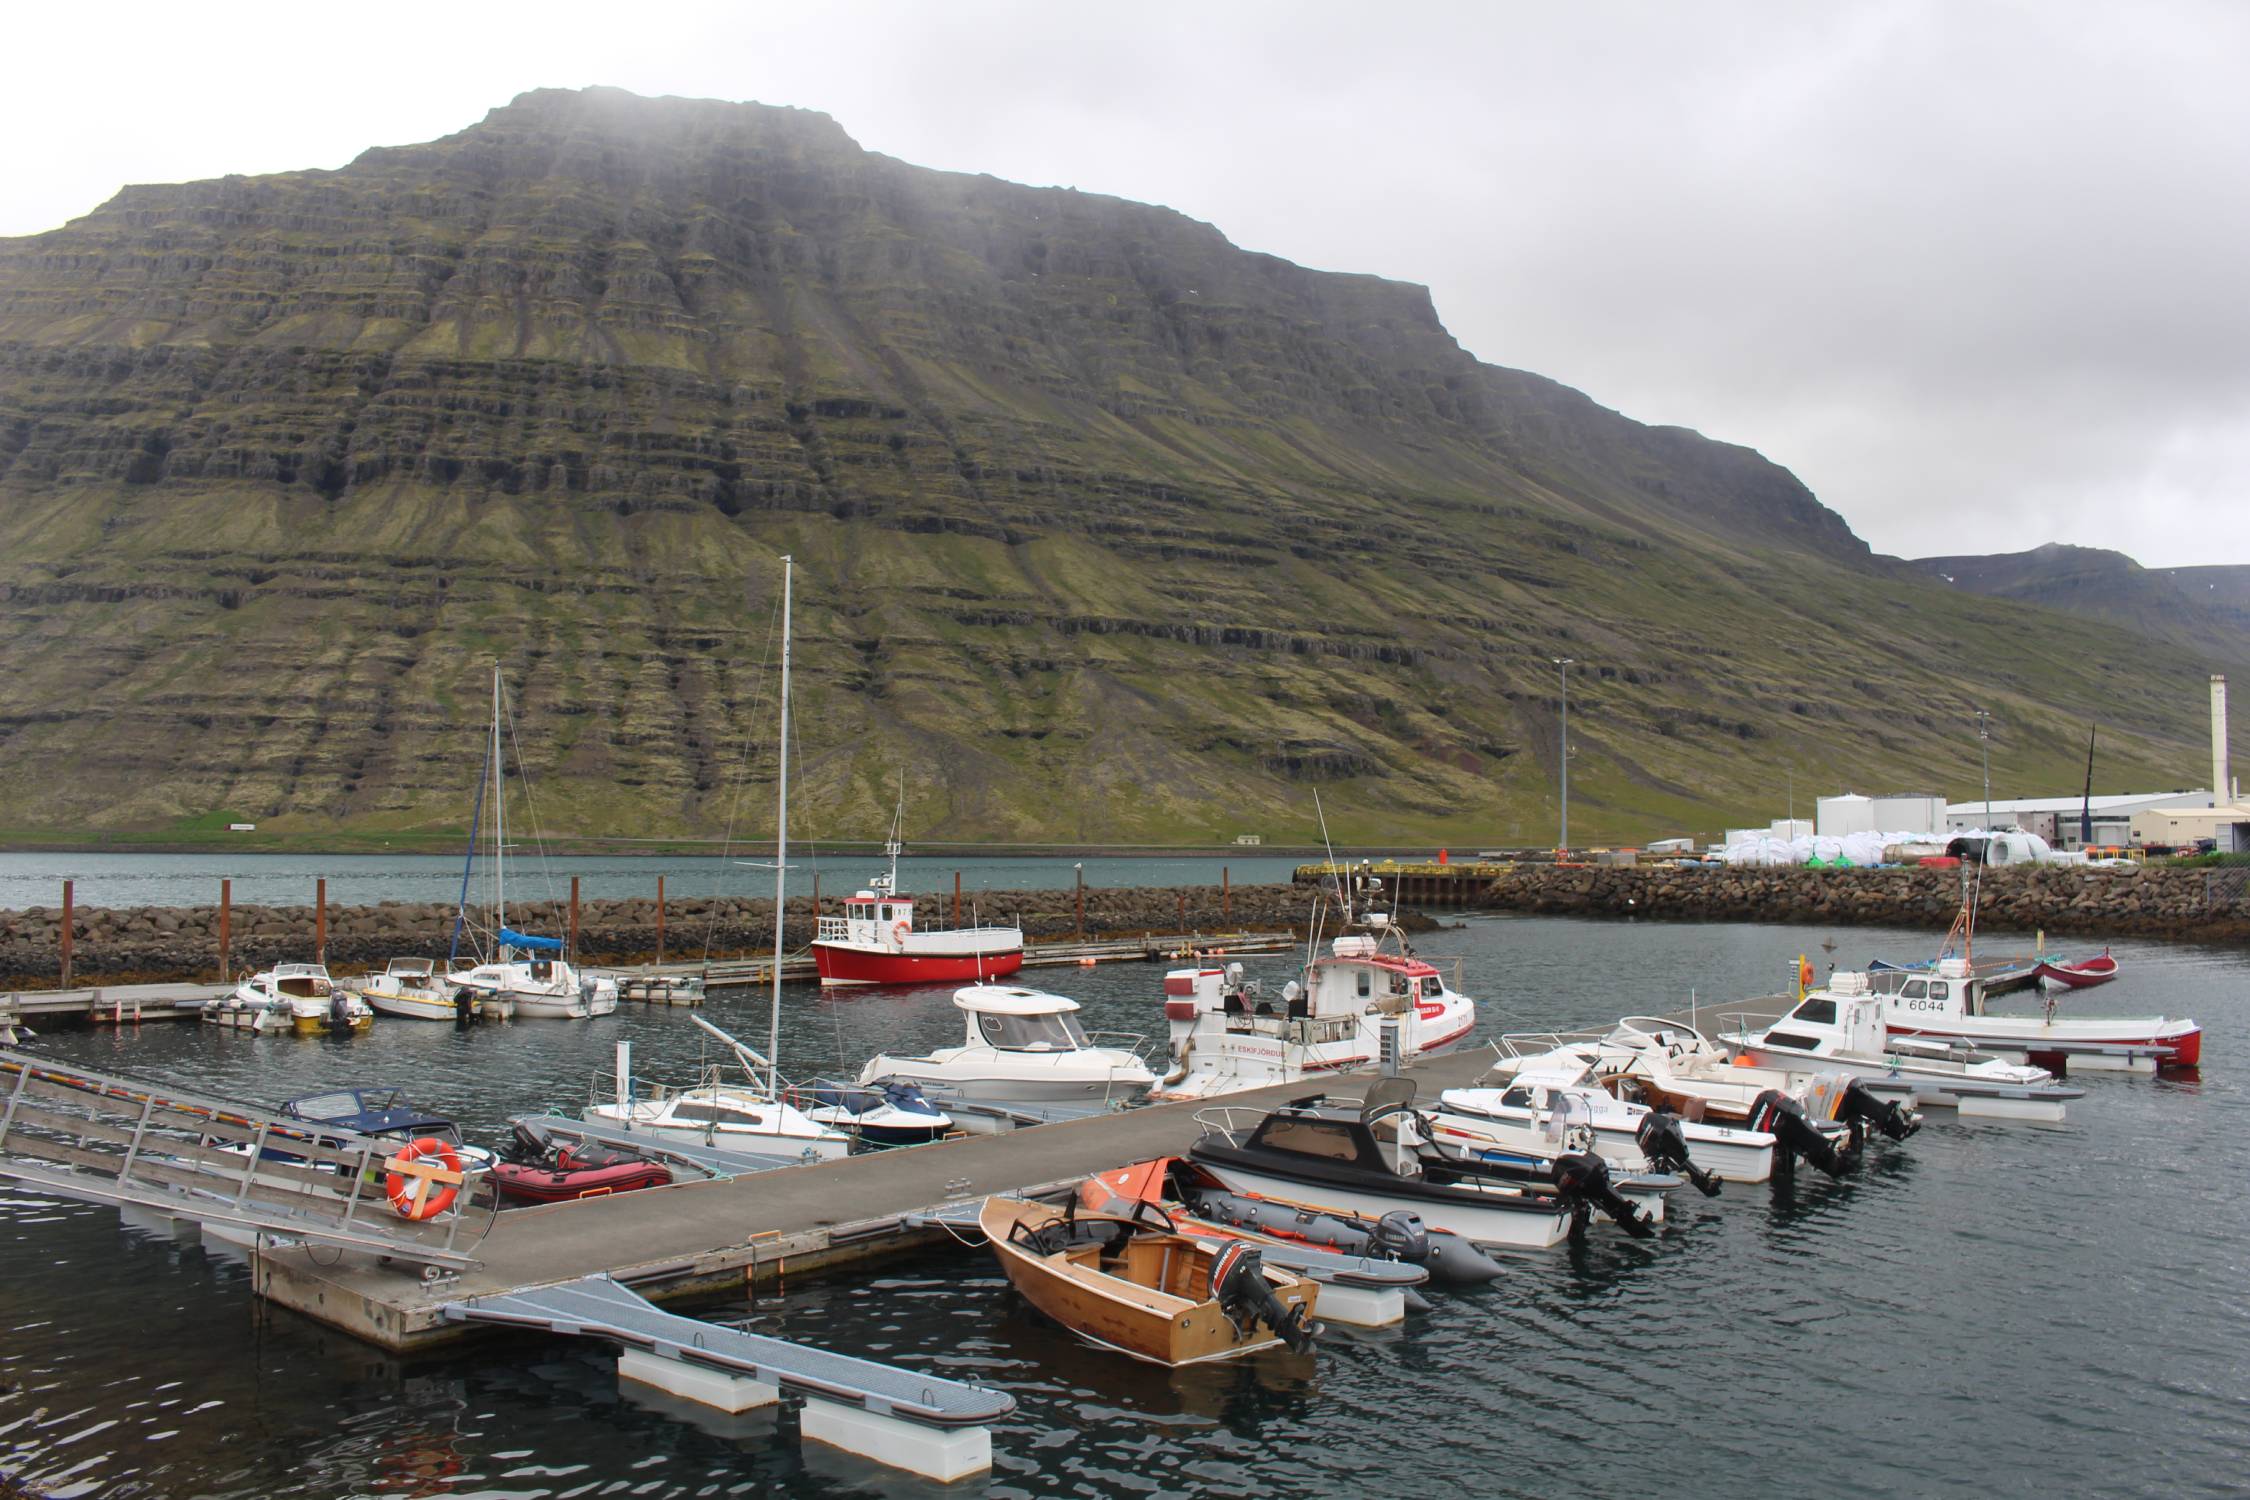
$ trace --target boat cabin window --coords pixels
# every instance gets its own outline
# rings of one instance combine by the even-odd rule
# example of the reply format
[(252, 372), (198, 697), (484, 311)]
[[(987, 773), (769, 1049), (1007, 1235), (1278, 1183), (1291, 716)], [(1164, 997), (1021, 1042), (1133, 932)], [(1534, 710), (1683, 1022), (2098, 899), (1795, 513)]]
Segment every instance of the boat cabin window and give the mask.
[(1923, 998), (1927, 997), (1928, 987), (1927, 981), (1918, 978), (1907, 981), (1900, 992), (1902, 998), (1910, 999)]
[(1518, 1084), (1506, 1089), (1501, 1098), (1500, 1103), (1503, 1107), (1524, 1108), (1531, 1108), (1533, 1104), (1532, 1090), (1528, 1085)]
[(1259, 1135), (1258, 1144), (1283, 1152), (1340, 1161), (1356, 1161), (1359, 1154), (1358, 1142), (1351, 1127), (1343, 1122), (1298, 1118), (1269, 1118)]
[(1066, 1013), (1023, 1015), (984, 1013), (979, 1016), (979, 1031), (986, 1042), (1000, 1049), (1063, 1051), (1089, 1046), (1087, 1035), (1074, 1017)]
[(761, 1116), (749, 1109), (705, 1102), (682, 1101), (675, 1105), (673, 1111), (674, 1119), (689, 1121), (759, 1125), (763, 1123)]
[(1828, 999), (1808, 999), (1799, 1006), (1793, 1014), (1793, 1018), (1812, 1023), (1834, 1023), (1836, 1019), (1835, 1001)]
[(1357, 992), (1360, 997), (1365, 998), (1371, 995), (1371, 976), (1368, 970), (1362, 969), (1357, 972)]
[(1929, 982), (1929, 998), (1941, 1000), (1946, 999), (1949, 993), (1948, 985), (1944, 982), (1934, 980)]
[(357, 1091), (344, 1091), (336, 1093), (310, 1096), (290, 1101), (284, 1111), (301, 1119), (329, 1121), (344, 1119), (362, 1113), (364, 1109)]

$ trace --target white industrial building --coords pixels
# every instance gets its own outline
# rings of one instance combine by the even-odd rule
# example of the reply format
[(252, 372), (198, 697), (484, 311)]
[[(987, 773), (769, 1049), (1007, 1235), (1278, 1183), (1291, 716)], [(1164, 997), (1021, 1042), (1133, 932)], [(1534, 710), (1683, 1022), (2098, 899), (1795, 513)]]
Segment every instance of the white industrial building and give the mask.
[[(1945, 828), (1950, 832), (1984, 829), (2016, 829), (2037, 835), (2058, 849), (2148, 842), (2134, 835), (2135, 816), (2159, 807), (2210, 808), (2213, 800), (2208, 791), (2174, 791), (2157, 793), (2098, 795), (2089, 799), (2081, 795), (1965, 801), (1945, 806)], [(2082, 817), (2091, 808), (2093, 837), (2082, 838)]]

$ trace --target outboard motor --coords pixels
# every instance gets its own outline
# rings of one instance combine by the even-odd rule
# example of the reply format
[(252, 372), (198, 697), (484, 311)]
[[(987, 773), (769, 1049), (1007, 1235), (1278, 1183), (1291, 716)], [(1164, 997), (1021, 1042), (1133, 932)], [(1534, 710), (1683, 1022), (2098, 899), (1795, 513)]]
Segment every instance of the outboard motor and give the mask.
[(1210, 1277), (1210, 1293), (1216, 1298), (1222, 1311), (1239, 1329), (1260, 1321), (1273, 1330), (1293, 1352), (1302, 1353), (1311, 1348), (1316, 1330), (1306, 1322), (1303, 1304), (1290, 1309), (1281, 1302), (1263, 1275), (1260, 1251), (1238, 1240), (1222, 1246), (1214, 1255)]
[(1801, 1158), (1832, 1178), (1839, 1178), (1856, 1169), (1859, 1158), (1860, 1122), (1852, 1121), (1853, 1142), (1840, 1152), (1807, 1116), (1801, 1104), (1779, 1089), (1770, 1089), (1760, 1094), (1751, 1106), (1745, 1126), (1750, 1130), (1773, 1135), (1780, 1150), (1780, 1162), (1785, 1165)]
[(1866, 1122), (1894, 1141), (1907, 1139), (1920, 1128), (1923, 1119), (1919, 1113), (1897, 1102), (1879, 1099), (1855, 1079), (1845, 1086), (1836, 1117), (1850, 1123)]
[(1636, 1142), (1653, 1170), (1675, 1173), (1685, 1178), (1707, 1197), (1716, 1197), (1720, 1191), (1720, 1181), (1716, 1174), (1693, 1164), (1679, 1118), (1669, 1111), (1653, 1110), (1643, 1116), (1635, 1131)]
[(351, 1024), (349, 1000), (345, 992), (340, 989), (332, 990), (328, 1018), (328, 1023), (332, 1031), (349, 1031)]
[(1550, 1173), (1563, 1201), (1573, 1214), (1571, 1233), (1574, 1239), (1582, 1235), (1591, 1209), (1599, 1207), (1633, 1238), (1646, 1238), (1654, 1233), (1650, 1217), (1615, 1190), (1607, 1162), (1593, 1153), (1574, 1153), (1556, 1157)]
[(1367, 1237), (1366, 1252), (1371, 1258), (1387, 1259), (1414, 1265), (1422, 1265), (1429, 1259), (1431, 1248), (1430, 1235), (1418, 1216), (1407, 1210), (1395, 1210), (1384, 1215), (1373, 1224)]

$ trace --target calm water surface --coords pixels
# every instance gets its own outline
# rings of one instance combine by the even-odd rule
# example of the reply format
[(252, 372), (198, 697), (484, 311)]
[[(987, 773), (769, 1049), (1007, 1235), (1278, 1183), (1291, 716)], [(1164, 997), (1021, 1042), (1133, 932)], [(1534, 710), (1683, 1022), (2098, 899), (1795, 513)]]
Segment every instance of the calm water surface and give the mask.
[[(484, 1343), (453, 1357), (400, 1362), (253, 1301), (239, 1270), (194, 1246), (136, 1236), (110, 1211), (0, 1189), (0, 1471), (56, 1496), (1131, 1495), (1237, 1496), (2242, 1494), (2250, 1422), (2250, 1312), (2243, 1299), (2250, 1110), (2240, 1038), (2250, 1019), (2250, 955), (2124, 943), (2126, 979), (2075, 1002), (2082, 1008), (2195, 1014), (2211, 1030), (2198, 1082), (2091, 1078), (2064, 1127), (1964, 1127), (1941, 1117), (1904, 1146), (1879, 1145), (1861, 1177), (1685, 1197), (1652, 1242), (1597, 1233), (1584, 1248), (1521, 1258), (1489, 1289), (1435, 1295), (1436, 1311), (1388, 1333), (1333, 1329), (1315, 1353), (1170, 1374), (1082, 1348), (1012, 1297), (986, 1252), (935, 1252), (706, 1311), (752, 1328), (1001, 1386), (1022, 1404), (996, 1438), (992, 1478), (944, 1492), (796, 1443), (771, 1415), (679, 1421), (617, 1388), (610, 1354), (555, 1339)], [(363, 1079), (394, 1081), (486, 1136), (512, 1111), (581, 1104), (619, 1035), (633, 1037), (643, 1073), (685, 1075), (704, 1053), (688, 1015), (630, 1009), (612, 1020), (453, 1029), (385, 1021), (360, 1040), (257, 1038), (186, 1025), (54, 1034), (36, 1045), (61, 1056), (261, 1101)], [(1425, 952), (1460, 956), (1486, 1032), (1575, 1023), (1778, 988), (1797, 956), (1926, 953), (1934, 936), (1742, 925), (1668, 926), (1500, 918), (1429, 936)], [(786, 995), (784, 1065), (797, 1076), (855, 1064), (875, 1049), (949, 1042), (958, 1027), (943, 990), (822, 1000), (809, 988)], [(1155, 969), (1120, 966), (1040, 976), (1084, 1000), (1093, 1026), (1158, 1031)], [(763, 1031), (763, 998), (716, 1006), (722, 1025)]]
[[(311, 905), (318, 879), (326, 878), (332, 905), (371, 905), (382, 901), (453, 902), (460, 894), (464, 861), (460, 855), (197, 855), (0, 853), (0, 910), (60, 906), (62, 881), (72, 879), (74, 904), (91, 907), (216, 905), (220, 879), (232, 879), (231, 900), (242, 905)], [(902, 894), (949, 895), (958, 872), (965, 892), (1070, 888), (1082, 863), (1089, 888), (1220, 884), (1223, 870), (1234, 884), (1287, 882), (1299, 862), (1293, 857), (1228, 855), (1063, 858), (1050, 856), (904, 856), (898, 864)], [(540, 857), (531, 850), (509, 853), (507, 887), (514, 900), (566, 899), (574, 875), (585, 899), (653, 898), (661, 874), (669, 899), (771, 895), (770, 849), (731, 859), (689, 856)], [(880, 854), (812, 856), (799, 851), (791, 857), (790, 890), (807, 895), (816, 873), (830, 896), (863, 883), (886, 867)], [(471, 899), (486, 889), (489, 864), (479, 860)]]

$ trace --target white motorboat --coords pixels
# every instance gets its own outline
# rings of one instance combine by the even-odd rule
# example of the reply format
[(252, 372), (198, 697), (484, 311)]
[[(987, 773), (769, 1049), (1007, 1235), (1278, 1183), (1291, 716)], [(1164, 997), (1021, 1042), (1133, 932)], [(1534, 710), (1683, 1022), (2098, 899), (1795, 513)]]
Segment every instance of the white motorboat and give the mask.
[(613, 981), (605, 1011), (594, 1008), (595, 985), (565, 959), (533, 955), (504, 940), (523, 936), (503, 930), (499, 960), (449, 972), (445, 979), (454, 986), (513, 1006), (516, 1016), (526, 1019), (582, 1019), (616, 1010), (616, 998)]
[(205, 1019), (258, 1032), (292, 1030), (305, 1035), (363, 1030), (372, 1024), (373, 1013), (367, 1005), (336, 986), (322, 964), (284, 963), (256, 973), (241, 982), (231, 996), (206, 1005)]
[(812, 1084), (792, 1091), (790, 1102), (803, 1109), (809, 1119), (830, 1128), (847, 1131), (871, 1146), (920, 1145), (939, 1138), (951, 1131), (955, 1123), (949, 1115), (932, 1105), (914, 1084), (893, 1080), (872, 1088), (826, 1080), (815, 1080)]
[(2156, 1016), (2057, 1016), (2051, 999), (2040, 1015), (1996, 1015), (1988, 1011), (1967, 959), (1945, 958), (1928, 971), (1891, 968), (1858, 975), (1834, 974), (1830, 982), (1857, 980), (1882, 1001), (1884, 1022), (1892, 1036), (1955, 1041), (1995, 1054), (2059, 1069), (2152, 1072), (2199, 1067), (2202, 1029), (2193, 1019)]
[(1731, 1032), (1722, 1038), (1755, 1067), (1831, 1069), (1852, 1075), (1877, 1088), (1910, 1087), (1913, 1100), (1921, 1106), (1952, 1108), (1965, 1117), (2060, 1122), (2068, 1101), (2083, 1096), (2084, 1089), (2058, 1084), (2046, 1069), (1905, 1038), (1888, 1038), (1880, 999), (1867, 991), (1865, 976), (1838, 973), (1827, 989), (1811, 992), (1787, 1014), (1762, 1031)]
[(365, 976), (352, 984), (352, 992), (379, 1014), (405, 1019), (453, 1021), (460, 1017), (459, 988), (438, 972), (434, 961), (426, 958), (398, 958), (390, 960), (382, 974)]
[(1041, 1105), (1060, 1103), (1100, 1106), (1127, 1102), (1154, 1084), (1155, 1075), (1132, 1047), (1104, 1044), (1104, 1035), (1088, 1035), (1074, 1016), (1081, 1006), (1067, 997), (1009, 985), (974, 985), (957, 990), (952, 1003), (966, 1018), (965, 1043), (921, 1056), (877, 1055), (863, 1066), (857, 1082), (866, 1087), (888, 1078), (916, 1084), (941, 1104), (956, 1098), (975, 1103)]
[(1622, 1172), (1664, 1171), (1682, 1174), (1707, 1193), (1715, 1191), (1708, 1178), (1750, 1183), (1764, 1182), (1772, 1177), (1774, 1140), (1770, 1134), (1712, 1123), (1684, 1121), (1668, 1112), (1618, 1098), (1593, 1083), (1589, 1061), (1568, 1051), (1549, 1054), (1540, 1066), (1518, 1069), (1500, 1086), (1445, 1090), (1430, 1118), (1441, 1145), (1552, 1153), (1572, 1128), (1591, 1131), (1591, 1149)]
[(1173, 1064), (1152, 1095), (1159, 1100), (1195, 1099), (1299, 1080), (1310, 1075), (1367, 1066), (1378, 1058), (1383, 1025), (1394, 1024), (1402, 1057), (1422, 1055), (1455, 1044), (1475, 1026), (1475, 1002), (1450, 986), (1441, 971), (1403, 948), (1385, 949), (1379, 937), (1363, 933), (1335, 937), (1329, 953), (1312, 958), (1273, 1002), (1261, 997), (1256, 981), (1245, 981), (1241, 963), (1170, 971), (1165, 978), (1165, 1003)]

